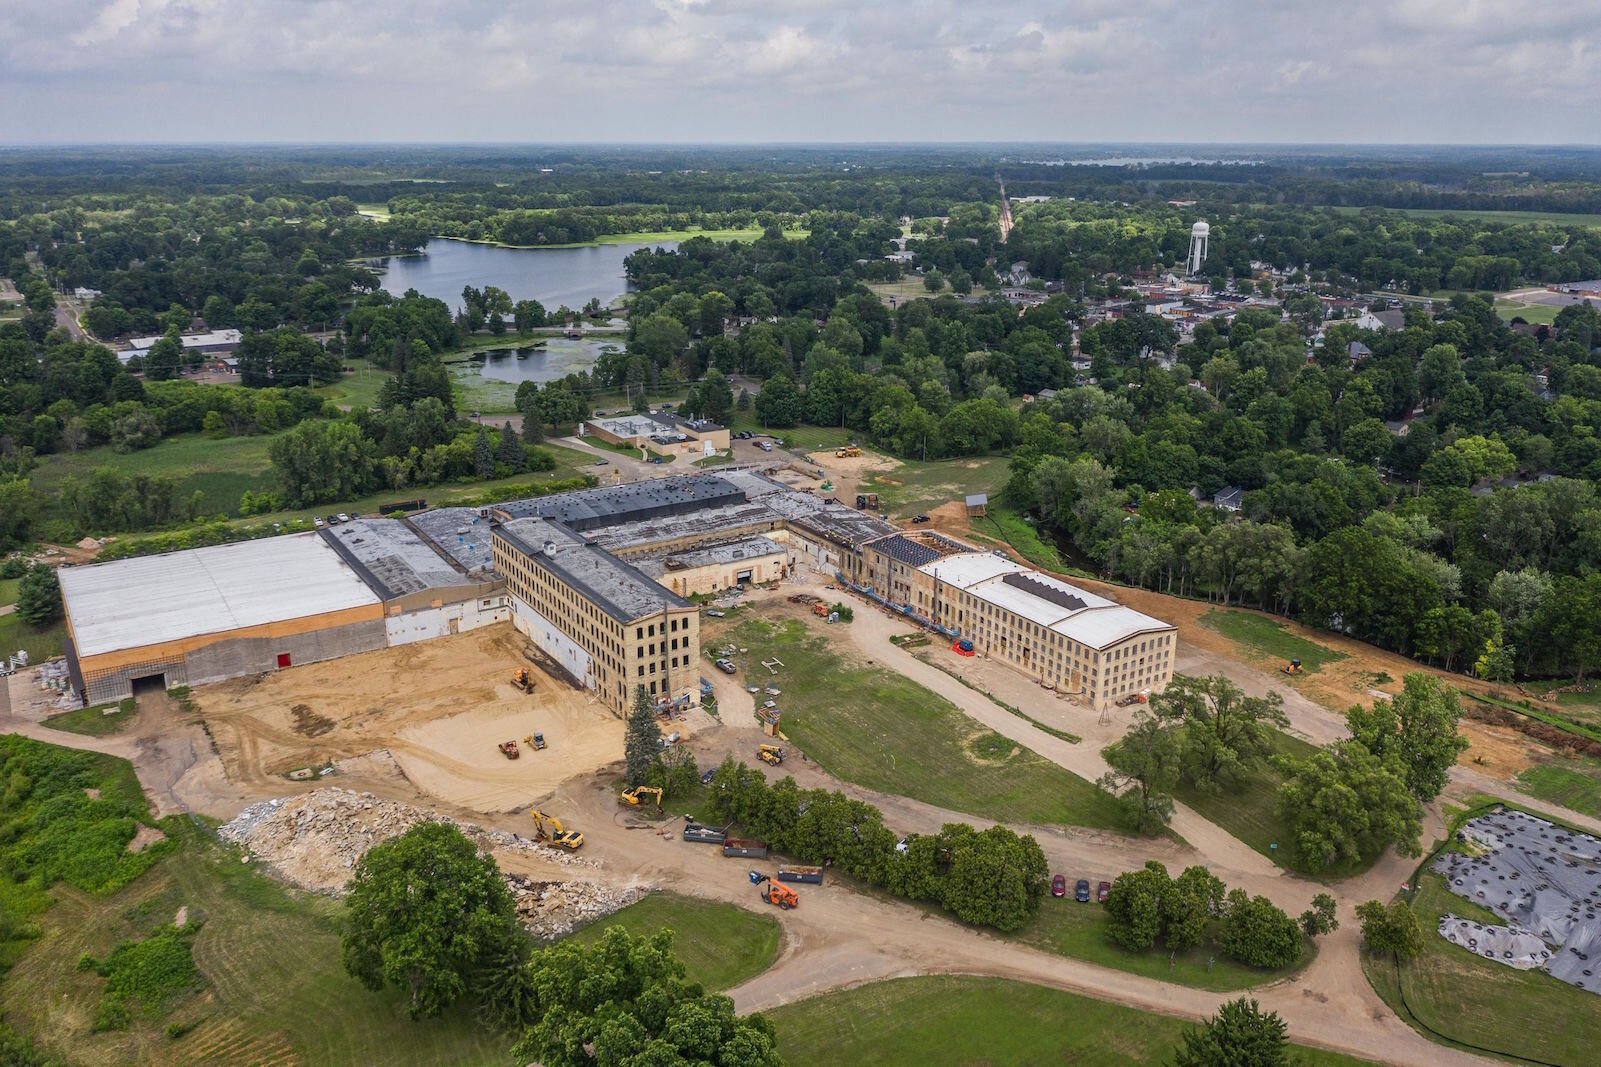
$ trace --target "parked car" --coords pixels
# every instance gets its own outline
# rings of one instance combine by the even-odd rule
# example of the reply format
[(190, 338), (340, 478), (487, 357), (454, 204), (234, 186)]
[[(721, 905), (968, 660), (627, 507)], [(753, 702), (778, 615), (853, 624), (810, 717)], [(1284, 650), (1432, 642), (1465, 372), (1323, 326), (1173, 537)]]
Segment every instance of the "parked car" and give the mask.
[(324, 528), (326, 524), (321, 517), (314, 517), (314, 524), (315, 528), (320, 529)]
[(713, 767), (703, 772), (700, 777), (701, 784), (705, 785), (709, 785), (713, 779), (717, 768)]
[(1051, 893), (1053, 897), (1066, 897), (1066, 879), (1062, 874), (1057, 874), (1052, 877), (1051, 886)]
[(733, 675), (737, 669), (735, 664), (731, 661), (724, 658), (720, 658), (715, 661), (715, 666), (726, 674)]
[(764, 440), (756, 442), (758, 448), (766, 452), (770, 452), (773, 451), (773, 444), (769, 441)]
[(727, 616), (725, 611), (718, 609), (708, 609), (706, 613), (708, 617), (717, 618), (721, 618)]
[(340, 513), (336, 516), (341, 523), (349, 522), (351, 517), (346, 513)]
[(609, 460), (603, 458), (595, 460), (594, 465), (599, 466), (604, 466), (609, 465)]
[(1085, 879), (1081, 879), (1077, 881), (1075, 889), (1075, 899), (1079, 902), (1089, 902), (1091, 898), (1089, 881)]
[(1105, 904), (1111, 888), (1111, 883), (1106, 881), (1100, 881), (1097, 887), (1096, 898), (1097, 903)]
[(912, 517), (911, 522), (915, 524), (926, 523), (930, 520), (928, 514), (917, 514)]

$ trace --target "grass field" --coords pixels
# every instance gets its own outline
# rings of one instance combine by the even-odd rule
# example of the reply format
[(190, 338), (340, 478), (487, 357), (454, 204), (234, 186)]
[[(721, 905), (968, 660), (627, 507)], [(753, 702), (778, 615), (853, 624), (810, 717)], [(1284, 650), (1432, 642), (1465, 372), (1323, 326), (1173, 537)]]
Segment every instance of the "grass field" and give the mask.
[(805, 451), (832, 450), (855, 439), (858, 435), (853, 430), (830, 427), (800, 426), (786, 429), (766, 429), (756, 418), (753, 411), (734, 414), (730, 420), (729, 427), (731, 431), (748, 431), (759, 434), (768, 434), (783, 439), (787, 448), (797, 448)]
[[(867, 287), (876, 295), (887, 302), (892, 299), (899, 303), (915, 299), (932, 299), (942, 296), (954, 295), (947, 283), (938, 293), (931, 293), (925, 288), (923, 276), (917, 275), (908, 275), (897, 281), (867, 283)], [(975, 285), (970, 295), (974, 298), (980, 298), (991, 292), (980, 286)]]
[(836, 776), (865, 787), (912, 798), (952, 810), (998, 820), (1122, 829), (1125, 819), (1114, 799), (1083, 779), (987, 729), (936, 694), (894, 673), (842, 657), (826, 638), (801, 623), (752, 620), (703, 634), (702, 647), (710, 651), (728, 640), (750, 651), (739, 658), (750, 680), (769, 680), (758, 662), (776, 657), (785, 663), (772, 682), (782, 688), (783, 730), (807, 756)]
[(391, 372), (371, 365), (365, 359), (346, 359), (346, 365), (355, 368), (354, 373), (342, 376), (338, 381), (313, 390), (320, 396), (332, 401), (344, 410), (363, 410), (378, 406), (379, 393), (385, 381), (392, 376)]
[(1579, 757), (1570, 759), (1559, 758), (1533, 766), (1518, 775), (1518, 789), (1527, 795), (1561, 805), (1581, 814), (1601, 817), (1601, 761)]
[[(897, 978), (790, 1004), (764, 1013), (776, 1028), (779, 1053), (791, 1064), (972, 1065), (1094, 1064), (1098, 1067), (1156, 1067), (1167, 1062), (1189, 1024), (1180, 1020), (1025, 983), (965, 976)], [(1304, 1047), (1295, 1049), (1304, 1067), (1358, 1067), (1367, 1062)]]
[(1300, 658), (1304, 672), (1314, 673), (1323, 666), (1344, 659), (1344, 655), (1289, 632), (1281, 623), (1244, 611), (1220, 609), (1209, 612), (1199, 620), (1209, 628), (1271, 660), (1278, 660), (1284, 666), (1293, 658)]
[(1498, 300), (1495, 304), (1495, 309), (1501, 318), (1509, 320), (1518, 317), (1531, 324), (1552, 324), (1562, 309), (1558, 306), (1546, 304), (1531, 304)]
[(102, 705), (79, 709), (46, 718), (42, 723), (47, 727), (88, 736), (106, 736), (116, 733), (130, 725), (138, 713), (134, 702), (130, 697), (118, 704)]
[(874, 473), (865, 484), (865, 490), (879, 493), (884, 510), (903, 513), (925, 512), (939, 506), (964, 499), (966, 495), (980, 493), (997, 496), (1009, 478), (1009, 458), (1004, 455), (923, 462), (905, 461), (891, 471)]
[(95, 447), (74, 455), (59, 453), (43, 457), (32, 475), (33, 486), (48, 498), (54, 494), (68, 475), (82, 479), (97, 467), (110, 467), (125, 475), (140, 473), (170, 476), (177, 484), (177, 498), (185, 503), (197, 489), (202, 493), (201, 512), (208, 515), (236, 513), (242, 493), (269, 490), (273, 483), (268, 451), (270, 437), (265, 435), (213, 438), (198, 434), (185, 434), (166, 438), (151, 448), (131, 453), (118, 453), (108, 446)]
[(1448, 892), (1441, 876), (1427, 872), (1419, 878), (1419, 891), (1412, 905), (1425, 938), (1422, 955), (1402, 966), (1398, 986), (1396, 965), (1389, 959), (1363, 958), (1364, 971), (1380, 996), (1406, 1021), (1418, 1020), (1450, 1040), (1565, 1067), (1588, 1067), (1596, 1062), (1596, 1049), (1601, 1046), (1601, 1009), (1595, 993), (1578, 989), (1539, 971), (1520, 971), (1477, 957), (1437, 936), (1438, 918), (1447, 911), (1462, 917), (1500, 925), (1504, 921), (1492, 913)]
[(598, 940), (605, 930), (618, 925), (634, 936), (651, 935), (666, 927), (675, 932), (674, 949), (686, 965), (687, 977), (713, 991), (727, 990), (766, 970), (777, 956), (781, 939), (781, 927), (775, 919), (728, 904), (663, 892), (658, 892), (570, 936), (585, 945)]
[(20, 649), (27, 652), (31, 663), (37, 664), (53, 656), (62, 654), (63, 642), (66, 637), (66, 624), (60, 621), (43, 627), (33, 627), (13, 613), (0, 617), (0, 658), (8, 657)]
[[(1304, 969), (1315, 958), (1316, 948), (1308, 943), (1300, 961), (1292, 967), (1274, 971), (1259, 970), (1222, 957), (1215, 948), (1205, 944), (1175, 956), (1170, 970), (1168, 952), (1157, 948), (1141, 953), (1129, 952), (1111, 940), (1104, 907), (1097, 904), (1083, 904), (1068, 898), (1048, 898), (1027, 925), (1013, 937), (1018, 941), (1068, 957), (1152, 978), (1219, 992), (1235, 990), (1279, 980)], [(1209, 969), (1207, 963), (1209, 958), (1215, 960)]]
[[(1257, 851), (1281, 865), (1288, 866), (1288, 829), (1284, 822), (1273, 814), (1273, 810), (1283, 778), (1272, 766), (1263, 766), (1247, 777), (1238, 790), (1216, 794), (1202, 792), (1186, 786), (1175, 792), (1176, 799)], [(1317, 750), (1314, 745), (1278, 731), (1273, 731), (1276, 753), (1303, 760)], [(1314, 876), (1326, 879), (1346, 878), (1369, 865), (1360, 868), (1342, 867), (1334, 868)], [(1276, 843), (1279, 849), (1269, 848)]]
[(21, 579), (0, 579), (0, 607), (15, 603)]

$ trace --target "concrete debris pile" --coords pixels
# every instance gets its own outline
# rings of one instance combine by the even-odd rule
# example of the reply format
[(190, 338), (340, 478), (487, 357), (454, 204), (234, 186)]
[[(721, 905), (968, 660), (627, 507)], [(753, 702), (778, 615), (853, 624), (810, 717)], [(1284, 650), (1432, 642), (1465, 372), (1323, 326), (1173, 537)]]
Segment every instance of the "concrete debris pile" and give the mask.
[(649, 890), (643, 885), (612, 887), (589, 881), (554, 882), (534, 880), (521, 875), (508, 873), (505, 877), (514, 898), (518, 914), (529, 931), (542, 939), (553, 940), (615, 912), (645, 896)]
[(442, 822), (456, 826), (483, 851), (520, 852), (565, 867), (599, 869), (599, 862), (537, 843), (518, 834), (466, 825), (425, 809), (343, 789), (324, 788), (296, 796), (268, 800), (250, 806), (218, 831), (223, 838), (241, 845), (291, 883), (314, 892), (340, 893), (353, 874), (357, 862), (370, 848), (423, 822)]

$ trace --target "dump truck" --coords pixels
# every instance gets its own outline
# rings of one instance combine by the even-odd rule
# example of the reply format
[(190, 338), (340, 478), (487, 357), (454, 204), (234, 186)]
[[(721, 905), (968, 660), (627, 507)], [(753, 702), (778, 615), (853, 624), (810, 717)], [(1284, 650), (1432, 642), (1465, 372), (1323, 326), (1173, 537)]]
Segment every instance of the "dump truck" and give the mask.
[(798, 905), (798, 893), (786, 886), (775, 883), (771, 878), (765, 875), (758, 875), (753, 872), (753, 881), (761, 887), (760, 893), (763, 900), (784, 910), (792, 909)]
[(727, 838), (726, 831), (720, 828), (696, 824), (690, 824), (685, 827), (682, 837), (685, 842), (713, 844), (720, 846), (724, 844)]
[(512, 760), (518, 759), (520, 754), (516, 740), (507, 740), (498, 744), (498, 749), (507, 759)]
[(768, 847), (762, 842), (751, 840), (728, 838), (723, 842), (723, 856), (728, 857), (757, 858), (764, 859), (768, 856)]
[(758, 759), (770, 765), (776, 766), (783, 763), (785, 756), (785, 752), (783, 748), (775, 745), (761, 744), (758, 749)]
[(658, 811), (662, 809), (663, 790), (659, 787), (647, 786), (633, 786), (623, 790), (619, 797), (619, 803), (634, 806), (639, 806), (646, 796), (652, 796)]
[(861, 456), (861, 449), (853, 444), (842, 446), (836, 449), (835, 454), (835, 458), (856, 458)]
[(783, 865), (778, 867), (776, 877), (780, 882), (789, 882), (821, 885), (823, 881), (823, 868), (817, 866)]
[(528, 694), (533, 694), (535, 686), (529, 670), (524, 667), (516, 670), (511, 679), (513, 686)]
[(566, 830), (560, 820), (537, 809), (531, 809), (529, 813), (534, 822), (535, 840), (542, 840), (571, 851), (575, 851), (583, 845), (583, 835), (579, 832)]

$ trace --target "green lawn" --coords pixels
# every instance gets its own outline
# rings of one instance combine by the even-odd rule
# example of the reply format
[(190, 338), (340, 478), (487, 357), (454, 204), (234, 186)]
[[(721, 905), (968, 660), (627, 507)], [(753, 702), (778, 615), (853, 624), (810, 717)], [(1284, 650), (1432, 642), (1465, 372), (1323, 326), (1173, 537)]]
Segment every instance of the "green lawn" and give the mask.
[(50, 728), (90, 736), (105, 736), (116, 733), (130, 725), (138, 714), (134, 701), (129, 697), (119, 704), (111, 704), (79, 709), (46, 718), (42, 724)]
[(15, 603), (21, 579), (0, 579), (0, 607)]
[(1518, 789), (1525, 794), (1563, 806), (1580, 813), (1592, 816), (1601, 816), (1601, 761), (1578, 757), (1569, 759), (1561, 758), (1531, 767), (1518, 775)]
[(1279, 622), (1245, 611), (1221, 609), (1208, 612), (1200, 621), (1209, 628), (1271, 659), (1278, 660), (1285, 666), (1292, 657), (1300, 659), (1305, 672), (1314, 673), (1324, 665), (1344, 659), (1345, 655), (1291, 633)]
[[(1175, 794), (1176, 799), (1252, 848), (1283, 866), (1288, 866), (1288, 827), (1272, 813), (1283, 778), (1272, 766), (1261, 766), (1249, 775), (1239, 788), (1230, 792), (1214, 794), (1183, 786)], [(1316, 751), (1316, 747), (1302, 740), (1274, 730), (1274, 746), (1278, 754), (1303, 760)], [(1345, 878), (1370, 865), (1356, 868), (1340, 867), (1313, 876), (1328, 879)], [(1269, 848), (1276, 842), (1278, 849)]]
[(727, 990), (766, 970), (776, 959), (781, 939), (781, 928), (776, 919), (731, 905), (658, 891), (640, 901), (570, 936), (585, 945), (598, 940), (605, 930), (618, 925), (634, 936), (651, 935), (665, 927), (675, 931), (674, 949), (685, 964), (688, 978), (716, 991)]
[(731, 431), (748, 431), (758, 434), (768, 434), (782, 439), (786, 448), (810, 452), (824, 450), (831, 451), (856, 439), (859, 435), (851, 429), (831, 427), (819, 427), (806, 425), (783, 429), (767, 429), (757, 420), (753, 412), (734, 413), (730, 420), (729, 427)]
[[(807, 756), (834, 775), (867, 788), (906, 796), (955, 811), (1005, 821), (1123, 829), (1124, 816), (1114, 799), (1085, 780), (983, 727), (943, 698), (896, 673), (848, 657), (825, 636), (796, 621), (773, 624), (755, 618), (730, 628), (721, 625), (703, 630), (702, 647), (709, 652), (729, 641), (750, 651), (737, 657), (747, 680), (781, 687), (782, 729)], [(775, 657), (784, 662), (775, 678), (759, 662)]]
[(313, 390), (320, 396), (333, 401), (344, 410), (363, 410), (378, 406), (379, 394), (385, 381), (392, 376), (390, 371), (373, 366), (364, 359), (346, 359), (345, 364), (356, 369), (353, 374), (343, 375), (338, 381)]
[(43, 627), (32, 627), (13, 613), (0, 617), (0, 659), (8, 657), (20, 649), (27, 652), (31, 663), (37, 664), (53, 656), (61, 655), (67, 634), (65, 623), (60, 621)]
[(1447, 1038), (1447, 1045), (1456, 1042), (1565, 1067), (1588, 1067), (1596, 1062), (1596, 1049), (1601, 1046), (1601, 1003), (1594, 992), (1581, 990), (1538, 971), (1519, 971), (1481, 958), (1440, 938), (1436, 932), (1440, 916), (1446, 912), (1485, 922), (1502, 924), (1500, 917), (1449, 892), (1439, 874), (1424, 873), (1412, 905), (1424, 934), (1423, 953), (1401, 967), (1398, 986), (1395, 962), (1364, 957), (1363, 968), (1378, 994), (1403, 1018), (1433, 1040), (1439, 1037), (1415, 1025), (1416, 1020)]
[[(996, 979), (961, 976), (897, 978), (790, 1004), (764, 1013), (776, 1028), (779, 1052), (790, 1064), (971, 1065), (1093, 1064), (1097, 1067), (1128, 1067), (1165, 1065), (1190, 1024), (1176, 1019), (1043, 987)], [(1357, 1067), (1367, 1062), (1314, 1049), (1296, 1049), (1305, 1067)]]
[(1069, 898), (1047, 898), (1033, 918), (1013, 937), (1026, 944), (1073, 958), (1147, 977), (1219, 992), (1241, 989), (1282, 979), (1305, 968), (1315, 956), (1316, 948), (1308, 942), (1301, 959), (1295, 966), (1275, 971), (1265, 971), (1229, 960), (1208, 944), (1176, 955), (1170, 971), (1168, 952), (1156, 948), (1139, 954), (1127, 951), (1111, 940), (1104, 908), (1097, 904), (1082, 904)]
[(1558, 313), (1563, 309), (1559, 306), (1540, 303), (1527, 304), (1510, 301), (1496, 301), (1495, 309), (1501, 318), (1509, 320), (1518, 317), (1531, 324), (1544, 324), (1549, 325), (1554, 323)]
[(208, 515), (235, 513), (243, 492), (270, 490), (273, 482), (268, 452), (270, 437), (266, 435), (214, 438), (196, 433), (168, 437), (149, 449), (128, 453), (118, 453), (108, 446), (100, 446), (72, 455), (60, 453), (43, 457), (31, 477), (34, 487), (48, 498), (54, 494), (65, 477), (72, 475), (82, 479), (97, 467), (109, 467), (127, 475), (138, 473), (170, 476), (177, 484), (177, 498), (185, 503), (197, 489), (202, 493), (201, 511)]

